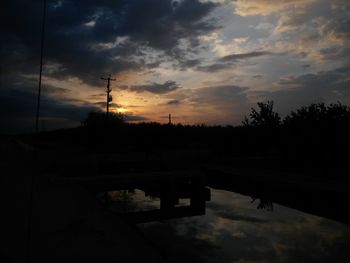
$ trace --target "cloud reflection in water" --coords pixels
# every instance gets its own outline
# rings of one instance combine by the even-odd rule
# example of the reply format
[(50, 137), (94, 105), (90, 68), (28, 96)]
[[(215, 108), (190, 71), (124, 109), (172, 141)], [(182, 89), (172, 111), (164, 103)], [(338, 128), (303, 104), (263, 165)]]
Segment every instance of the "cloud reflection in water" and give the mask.
[(274, 212), (256, 209), (256, 204), (252, 204), (250, 198), (235, 193), (212, 189), (212, 202), (207, 203), (206, 215), (166, 221), (162, 223), (151, 223), (140, 225), (140, 229), (144, 232), (147, 238), (172, 262), (233, 262), (237, 263), (268, 262), (350, 262), (350, 254), (347, 249), (350, 245), (350, 227), (340, 223), (294, 210), (283, 206), (275, 205)]

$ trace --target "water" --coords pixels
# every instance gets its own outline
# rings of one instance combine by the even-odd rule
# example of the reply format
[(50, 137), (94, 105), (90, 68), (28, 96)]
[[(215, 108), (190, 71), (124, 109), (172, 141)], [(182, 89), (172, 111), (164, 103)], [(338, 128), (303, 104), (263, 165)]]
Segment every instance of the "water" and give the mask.
[[(334, 221), (304, 213), (296, 210), (274, 204), (273, 211), (262, 209), (257, 209), (258, 202), (251, 203), (252, 198), (231, 192), (212, 189), (212, 201), (207, 202), (206, 215), (142, 224), (137, 225), (144, 234), (146, 239), (170, 262), (210, 262), (249, 263), (282, 262), (350, 262), (350, 226)], [(136, 191), (128, 202), (132, 210), (148, 209), (159, 207), (159, 199), (144, 198), (142, 191)]]

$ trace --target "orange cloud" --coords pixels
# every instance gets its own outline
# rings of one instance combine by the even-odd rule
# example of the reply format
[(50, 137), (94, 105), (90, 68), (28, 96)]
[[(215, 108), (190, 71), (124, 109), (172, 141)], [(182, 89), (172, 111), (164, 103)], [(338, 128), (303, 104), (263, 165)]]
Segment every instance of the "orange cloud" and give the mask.
[(236, 8), (235, 9), (235, 13), (242, 16), (261, 15), (265, 16), (291, 7), (298, 8), (303, 8), (315, 2), (317, 0), (237, 0), (235, 4)]

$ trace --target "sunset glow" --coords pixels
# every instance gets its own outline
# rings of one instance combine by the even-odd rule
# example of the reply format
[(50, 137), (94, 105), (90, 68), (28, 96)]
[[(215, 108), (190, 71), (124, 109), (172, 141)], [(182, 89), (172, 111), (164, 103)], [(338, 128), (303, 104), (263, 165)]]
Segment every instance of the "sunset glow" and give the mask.
[[(238, 126), (257, 101), (275, 100), (276, 110), (283, 115), (303, 105), (319, 102), (331, 103), (339, 101), (345, 104), (350, 103), (349, 88), (350, 5), (347, 0), (300, 0), (282, 1), (274, 0), (230, 1), (208, 0), (162, 1), (146, 0), (105, 4), (99, 1), (83, 2), (54, 1), (49, 3), (44, 65), (43, 92), (50, 103), (43, 105), (46, 118), (65, 120), (78, 123), (90, 110), (104, 110), (106, 81), (99, 79), (110, 74), (117, 80), (112, 82), (113, 110), (130, 116), (129, 120), (167, 122), (162, 116), (172, 113), (180, 123), (234, 124)], [(26, 96), (34, 92), (37, 79), (38, 56), (36, 43), (39, 37), (36, 27), (40, 23), (35, 4), (20, 12), (12, 19), (21, 22), (24, 17), (31, 17), (33, 23), (19, 31), (12, 30), (2, 33), (8, 45), (17, 46), (16, 53), (9, 53), (1, 60), (11, 67), (1, 73), (3, 95), (12, 98), (17, 91)], [(76, 116), (65, 114), (67, 107), (76, 112)]]

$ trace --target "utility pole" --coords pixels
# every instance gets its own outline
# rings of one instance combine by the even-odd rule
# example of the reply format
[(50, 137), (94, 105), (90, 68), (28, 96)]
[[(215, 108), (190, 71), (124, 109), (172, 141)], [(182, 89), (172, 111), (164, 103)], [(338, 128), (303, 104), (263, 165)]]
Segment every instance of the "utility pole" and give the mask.
[(112, 90), (110, 87), (110, 81), (114, 81), (117, 79), (112, 79), (110, 75), (108, 76), (110, 77), (106, 78), (101, 77), (102, 80), (107, 80), (107, 87), (106, 92), (107, 96), (106, 101), (106, 115), (108, 119), (109, 111), (109, 103), (112, 102), (112, 96), (110, 94)]
[(168, 115), (160, 116), (160, 118), (166, 119), (164, 118), (168, 119), (168, 125), (172, 125), (172, 123), (173, 125), (172, 120), (177, 117), (171, 116), (173, 115), (169, 113)]
[[(29, 184), (29, 194), (27, 222), (26, 250), (25, 261), (26, 263), (35, 262), (32, 259), (32, 251), (33, 233), (32, 224), (34, 211), (33, 210), (33, 205), (34, 199), (33, 197), (35, 189), (35, 177), (37, 176), (38, 156), (38, 150), (36, 146), (33, 152), (32, 172)], [(41, 95), (43, 66), (44, 54), (45, 35), (46, 27), (46, 20), (47, 4), (47, 0), (43, 0), (42, 24), (41, 25), (41, 34), (40, 57), (40, 63), (39, 72), (38, 89), (37, 102), (35, 124), (35, 132), (37, 135), (39, 131), (40, 109)]]
[(46, 0), (44, 0), (43, 3), (42, 25), (41, 32), (41, 37), (40, 56), (40, 61), (39, 78), (38, 87), (37, 104), (36, 115), (35, 132), (38, 133), (39, 129), (40, 108), (41, 95), (42, 79), (43, 64), (44, 48), (45, 33), (46, 21), (46, 6), (47, 8)]

